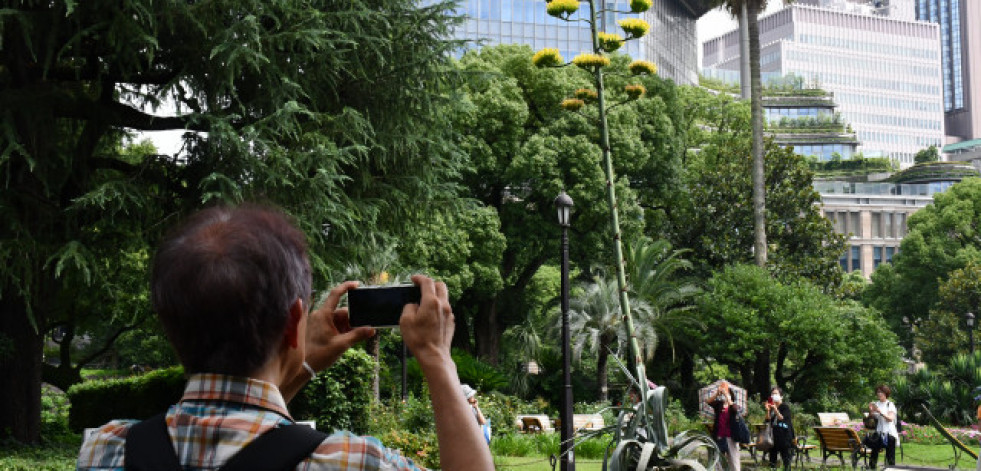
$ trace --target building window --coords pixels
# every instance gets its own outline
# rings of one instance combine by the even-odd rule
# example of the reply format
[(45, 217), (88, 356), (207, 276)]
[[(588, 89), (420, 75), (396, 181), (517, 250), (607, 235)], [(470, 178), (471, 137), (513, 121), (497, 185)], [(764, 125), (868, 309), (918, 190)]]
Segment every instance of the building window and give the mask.
[(873, 247), (873, 268), (877, 268), (882, 261), (883, 251), (883, 247), (875, 246), (877, 247)]
[(861, 266), (860, 247), (858, 246), (851, 246), (851, 271), (861, 271)]
[(862, 237), (862, 234), (860, 222), (860, 212), (848, 212), (848, 226), (847, 230), (851, 233), (853, 237)]
[(881, 223), (882, 225), (882, 213), (878, 212), (871, 212), (871, 238), (881, 238), (882, 236)]

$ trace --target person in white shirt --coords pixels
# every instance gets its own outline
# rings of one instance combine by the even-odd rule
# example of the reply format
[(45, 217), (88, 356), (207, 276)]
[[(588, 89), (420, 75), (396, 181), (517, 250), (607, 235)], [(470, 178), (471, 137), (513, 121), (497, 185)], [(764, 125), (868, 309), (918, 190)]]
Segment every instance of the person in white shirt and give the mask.
[(881, 437), (881, 445), (871, 447), (870, 464), (871, 469), (875, 468), (880, 450), (884, 448), (886, 452), (885, 454), (886, 464), (890, 466), (895, 465), (895, 450), (899, 440), (899, 434), (896, 426), (897, 414), (897, 409), (894, 403), (888, 400), (892, 390), (886, 385), (882, 384), (876, 387), (876, 394), (878, 401), (869, 403), (869, 414), (878, 419), (875, 433)]

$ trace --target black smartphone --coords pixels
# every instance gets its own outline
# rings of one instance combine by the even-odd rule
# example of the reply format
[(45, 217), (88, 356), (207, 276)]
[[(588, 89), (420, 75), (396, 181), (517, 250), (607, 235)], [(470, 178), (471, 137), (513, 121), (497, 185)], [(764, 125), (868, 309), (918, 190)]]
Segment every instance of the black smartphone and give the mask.
[(350, 326), (398, 327), (403, 308), (407, 304), (419, 304), (421, 297), (421, 292), (419, 287), (415, 285), (396, 285), (392, 286), (364, 287), (347, 291)]

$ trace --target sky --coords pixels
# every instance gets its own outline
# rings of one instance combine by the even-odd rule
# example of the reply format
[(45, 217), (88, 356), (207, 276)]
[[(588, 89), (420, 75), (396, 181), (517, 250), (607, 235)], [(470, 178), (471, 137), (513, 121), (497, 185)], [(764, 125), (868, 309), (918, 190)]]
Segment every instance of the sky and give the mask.
[[(737, 28), (737, 20), (730, 16), (728, 12), (721, 8), (719, 8), (709, 12), (697, 21), (697, 35), (699, 44), (698, 49), (698, 64), (701, 65), (702, 55), (702, 51), (701, 44), (706, 41), (722, 35), (736, 28)], [(770, 0), (764, 14), (769, 14), (783, 8), (783, 2), (779, 0)]]
[[(709, 12), (697, 21), (698, 53), (698, 64), (701, 65), (701, 43), (705, 41), (719, 36), (737, 27), (737, 21), (730, 16), (726, 11), (720, 8)], [(143, 136), (151, 139), (156, 147), (159, 153), (173, 155), (180, 150), (182, 131), (162, 131), (160, 132), (144, 133)], [(778, 0), (771, 0), (765, 12), (767, 14), (783, 8), (782, 1)], [(166, 114), (166, 110), (158, 110), (158, 114)]]

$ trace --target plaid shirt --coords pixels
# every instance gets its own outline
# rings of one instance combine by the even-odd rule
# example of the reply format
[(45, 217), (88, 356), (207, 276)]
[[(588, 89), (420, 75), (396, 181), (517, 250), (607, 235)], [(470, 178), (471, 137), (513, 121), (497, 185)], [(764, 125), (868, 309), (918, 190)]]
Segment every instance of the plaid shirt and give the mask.
[[(253, 379), (211, 374), (195, 374), (190, 377), (180, 402), (170, 408), (166, 416), (167, 427), (179, 461), (185, 469), (211, 470), (219, 468), (242, 448), (267, 430), (292, 423), (283, 398), (276, 385)], [(368, 470), (418, 470), (412, 461), (385, 447), (376, 438), (355, 436), (347, 432), (339, 432), (331, 435), (322, 442), (311, 455), (295, 468), (300, 471), (329, 470), (355, 471)], [(128, 430), (136, 421), (128, 420), (116, 420), (104, 425), (86, 438), (82, 445), (77, 464), (77, 470), (124, 470), (125, 441)]]

